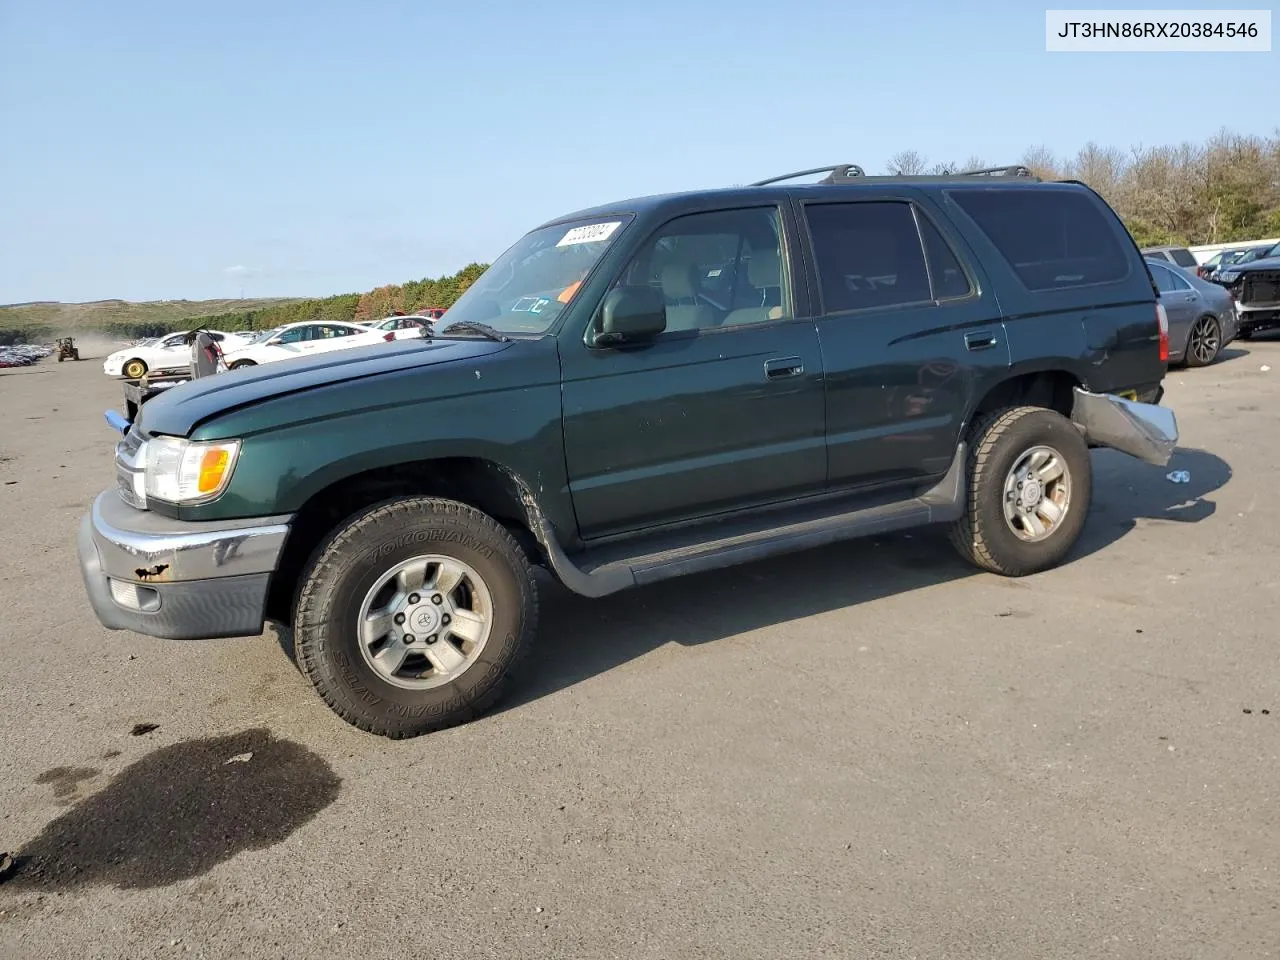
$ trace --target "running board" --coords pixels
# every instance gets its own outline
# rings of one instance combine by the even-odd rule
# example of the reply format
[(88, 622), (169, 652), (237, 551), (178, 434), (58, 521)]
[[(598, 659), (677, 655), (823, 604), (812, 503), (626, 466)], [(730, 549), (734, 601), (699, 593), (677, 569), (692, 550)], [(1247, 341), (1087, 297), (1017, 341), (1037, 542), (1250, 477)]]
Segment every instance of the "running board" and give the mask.
[[(545, 531), (541, 538), (553, 571), (570, 591), (589, 597), (598, 597), (682, 575), (716, 569), (856, 538), (957, 519), (965, 512), (967, 444), (961, 443), (943, 480), (922, 494), (905, 500), (847, 509), (847, 502), (814, 504), (795, 512), (791, 520), (778, 523), (776, 516), (721, 521), (713, 528), (704, 525), (697, 531), (684, 530), (667, 535), (659, 542), (646, 538), (641, 552), (629, 557), (603, 556), (605, 549), (590, 550), (571, 559)], [(714, 531), (710, 539), (695, 539), (700, 533), (704, 536)]]

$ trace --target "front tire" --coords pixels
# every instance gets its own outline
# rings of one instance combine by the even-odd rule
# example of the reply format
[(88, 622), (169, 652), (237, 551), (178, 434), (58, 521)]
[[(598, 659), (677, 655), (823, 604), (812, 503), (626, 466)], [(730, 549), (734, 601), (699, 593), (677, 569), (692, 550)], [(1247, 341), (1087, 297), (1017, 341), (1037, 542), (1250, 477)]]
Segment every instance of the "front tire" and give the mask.
[(967, 504), (964, 515), (951, 526), (951, 540), (960, 554), (981, 569), (1011, 577), (1025, 576), (1056, 566), (1079, 539), (1091, 501), (1092, 464), (1087, 444), (1076, 427), (1066, 418), (1050, 409), (1022, 406), (994, 412), (976, 422), (969, 435)]
[(420, 497), (391, 500), (358, 514), (321, 545), (304, 574), (295, 610), (294, 635), (298, 665), (331, 709), (356, 728), (394, 739), (411, 737), (463, 723), (483, 713), (501, 698), (513, 670), (529, 648), (537, 626), (538, 598), (528, 561), (509, 531), (485, 514), (457, 501)]
[(122, 371), (126, 379), (137, 380), (144, 376), (147, 372), (148, 368), (146, 363), (142, 359), (134, 358), (125, 363)]
[(237, 360), (230, 365), (228, 369), (234, 370), (257, 365), (254, 361), (245, 359), (246, 360)]

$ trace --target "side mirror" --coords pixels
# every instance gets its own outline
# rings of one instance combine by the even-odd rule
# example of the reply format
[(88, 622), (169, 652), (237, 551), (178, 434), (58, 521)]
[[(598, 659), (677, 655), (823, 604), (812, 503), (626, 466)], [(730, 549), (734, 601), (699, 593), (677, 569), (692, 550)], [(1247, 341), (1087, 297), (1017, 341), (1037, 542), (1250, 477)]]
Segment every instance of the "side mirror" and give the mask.
[(601, 309), (601, 329), (595, 340), (596, 345), (602, 346), (640, 341), (651, 339), (665, 331), (667, 324), (664, 296), (660, 290), (646, 285), (616, 287), (606, 294)]
[(278, 345), (282, 343), (282, 339), (279, 337), (273, 337), (267, 341), (266, 345)]

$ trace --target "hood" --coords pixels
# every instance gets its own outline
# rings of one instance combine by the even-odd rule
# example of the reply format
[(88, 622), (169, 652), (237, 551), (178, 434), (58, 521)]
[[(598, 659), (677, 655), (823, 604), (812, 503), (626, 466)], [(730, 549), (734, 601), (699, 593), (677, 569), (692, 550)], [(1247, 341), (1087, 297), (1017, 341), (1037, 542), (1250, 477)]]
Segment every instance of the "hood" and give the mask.
[(1237, 271), (1242, 273), (1257, 270), (1275, 270), (1280, 269), (1280, 255), (1251, 261), (1243, 264), (1230, 264), (1223, 268), (1223, 272), (1233, 271)]
[(138, 425), (144, 433), (186, 436), (200, 423), (215, 415), (316, 388), (460, 360), (475, 360), (500, 352), (514, 344), (479, 339), (443, 340), (404, 339), (267, 363), (181, 383), (148, 400), (139, 412)]

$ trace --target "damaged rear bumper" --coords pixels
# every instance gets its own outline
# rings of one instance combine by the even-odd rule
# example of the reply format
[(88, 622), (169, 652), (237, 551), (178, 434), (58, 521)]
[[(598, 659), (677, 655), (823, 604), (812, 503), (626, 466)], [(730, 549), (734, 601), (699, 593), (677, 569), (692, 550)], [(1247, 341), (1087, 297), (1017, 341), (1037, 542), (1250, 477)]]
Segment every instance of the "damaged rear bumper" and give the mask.
[(275, 517), (246, 522), (187, 523), (127, 506), (113, 489), (100, 494), (82, 521), (78, 537), (79, 565), (88, 596), (98, 620), (107, 628), (132, 631), (165, 639), (205, 639), (259, 635), (262, 631), (270, 579), (288, 533), (291, 516)]
[(1114, 395), (1093, 393), (1076, 387), (1071, 420), (1082, 430), (1089, 445), (1113, 448), (1149, 463), (1161, 466), (1167, 465), (1177, 445), (1178, 429), (1174, 411), (1156, 404), (1132, 401)]

